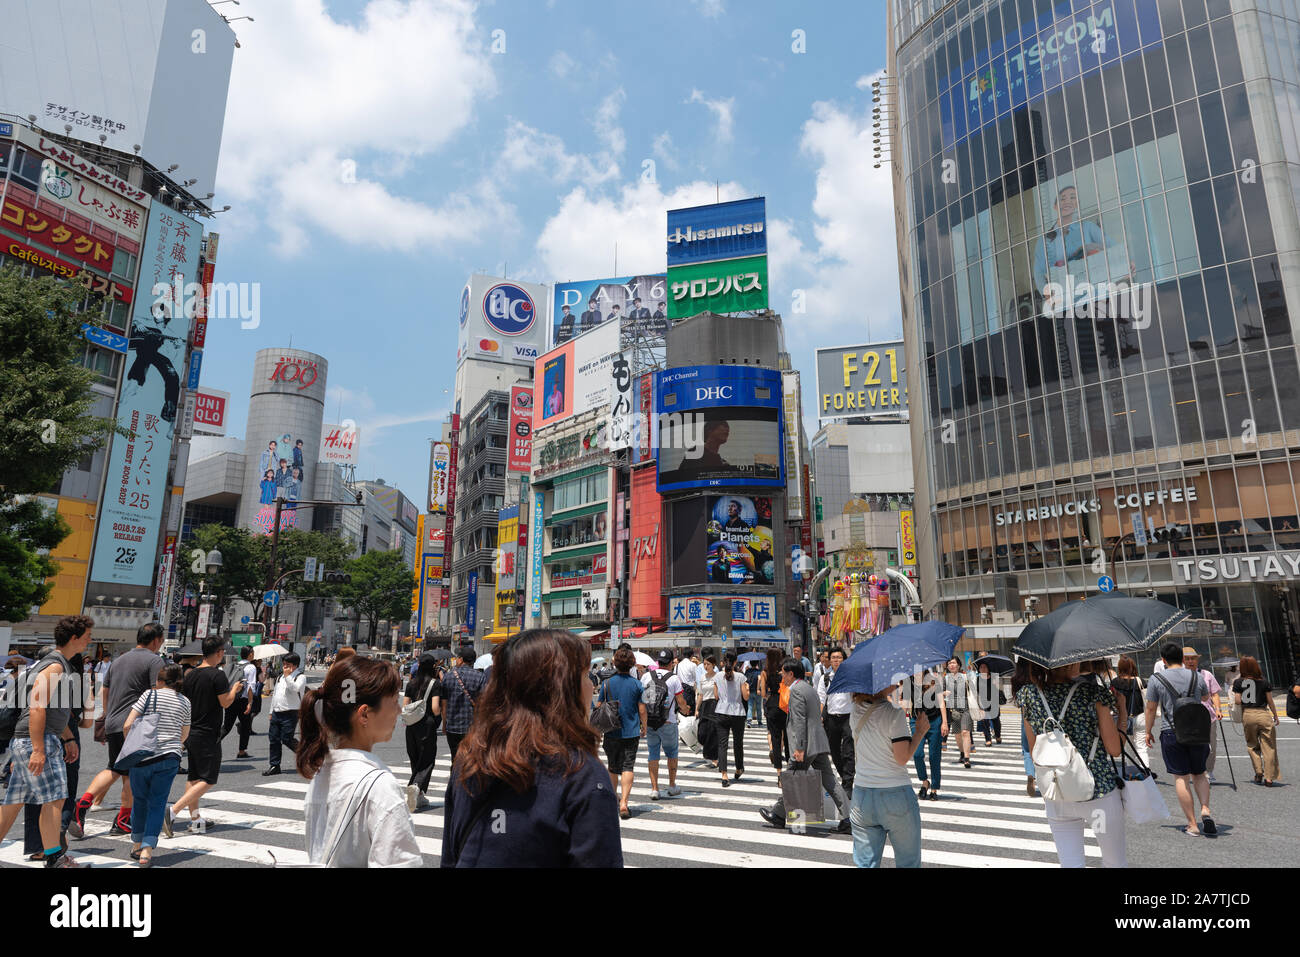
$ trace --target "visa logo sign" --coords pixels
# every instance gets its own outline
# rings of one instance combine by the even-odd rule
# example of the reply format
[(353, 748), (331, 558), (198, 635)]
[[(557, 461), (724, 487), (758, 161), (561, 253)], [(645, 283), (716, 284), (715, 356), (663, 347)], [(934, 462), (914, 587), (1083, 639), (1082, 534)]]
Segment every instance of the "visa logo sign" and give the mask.
[(515, 359), (522, 359), (537, 360), (539, 353), (537, 347), (520, 346), (516, 345), (514, 348)]

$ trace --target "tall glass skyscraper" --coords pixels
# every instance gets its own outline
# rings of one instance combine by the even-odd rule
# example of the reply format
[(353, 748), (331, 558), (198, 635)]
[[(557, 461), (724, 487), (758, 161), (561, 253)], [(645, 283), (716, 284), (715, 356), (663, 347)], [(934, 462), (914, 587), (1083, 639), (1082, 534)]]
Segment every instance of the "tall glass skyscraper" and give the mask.
[(1217, 661), (1255, 654), (1276, 684), (1294, 674), (1300, 616), (1300, 371), (1296, 349), (1300, 292), (1300, 7), (1295, 0), (891, 0), (890, 122), (905, 332), (910, 368), (923, 368), (925, 388), (912, 424), (924, 602), (950, 621), (974, 624), (1012, 574), (1022, 597), (1037, 596), (1039, 613), (1097, 591), (1099, 578), (1111, 575), (1123, 592), (1155, 595), (1224, 625), (1201, 651)]

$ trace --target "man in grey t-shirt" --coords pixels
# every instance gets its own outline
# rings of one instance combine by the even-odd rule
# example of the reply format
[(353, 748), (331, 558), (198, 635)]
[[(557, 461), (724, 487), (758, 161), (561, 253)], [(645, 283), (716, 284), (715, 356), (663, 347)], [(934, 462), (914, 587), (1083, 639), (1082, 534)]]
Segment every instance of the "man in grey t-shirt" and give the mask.
[[(1217, 828), (1211, 816), (1209, 807), (1210, 789), (1206, 764), (1210, 749), (1209, 744), (1191, 745), (1178, 743), (1172, 720), (1177, 698), (1189, 696), (1195, 681), (1197, 687), (1195, 695), (1203, 701), (1210, 697), (1209, 688), (1196, 672), (1183, 668), (1184, 653), (1181, 646), (1171, 642), (1161, 648), (1161, 656), (1166, 668), (1153, 675), (1146, 688), (1146, 701), (1147, 745), (1150, 750), (1154, 745), (1155, 712), (1158, 704), (1162, 713), (1160, 736), (1161, 753), (1168, 773), (1175, 778), (1175, 792), (1187, 822), (1185, 833), (1194, 837), (1202, 833), (1212, 837), (1217, 835)], [(1202, 819), (1199, 829), (1194, 813), (1195, 799), (1199, 799)]]
[(47, 867), (79, 867), (68, 858), (59, 836), (61, 810), (68, 793), (66, 762), (78, 760), (77, 743), (67, 725), (74, 707), (79, 707), (80, 675), (69, 672), (69, 660), (84, 652), (92, 639), (93, 619), (78, 615), (62, 618), (54, 628), (55, 652), (33, 666), (23, 680), (22, 691), (25, 698), (11, 745), (13, 767), (0, 814), (0, 841), (4, 838), (25, 804), (40, 804), (39, 828)]
[(130, 834), (133, 799), (128, 776), (113, 771), (124, 741), (123, 726), (132, 706), (142, 693), (155, 687), (158, 674), (165, 663), (158, 653), (164, 641), (164, 630), (160, 623), (152, 622), (138, 628), (136, 647), (118, 657), (106, 674), (101, 691), (101, 698), (108, 749), (108, 763), (106, 768), (98, 773), (86, 791), (77, 802), (66, 832), (75, 839), (83, 839), (86, 815), (97, 799), (106, 795), (114, 782), (120, 779), (122, 783), (121, 807), (109, 832)]

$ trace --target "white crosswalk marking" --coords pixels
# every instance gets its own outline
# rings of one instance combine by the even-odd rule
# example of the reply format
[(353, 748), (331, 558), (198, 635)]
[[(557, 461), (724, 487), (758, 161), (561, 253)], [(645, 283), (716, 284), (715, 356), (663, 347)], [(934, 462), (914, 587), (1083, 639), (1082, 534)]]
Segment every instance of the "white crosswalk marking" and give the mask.
[[(852, 867), (852, 837), (835, 833), (830, 826), (810, 825), (805, 835), (766, 827), (756, 811), (772, 804), (778, 794), (777, 777), (768, 760), (765, 732), (750, 728), (745, 739), (746, 770), (743, 780), (723, 789), (721, 774), (685, 747), (677, 778), (682, 795), (651, 802), (644, 747), (638, 756), (636, 779), (630, 803), (632, 818), (620, 823), (627, 866)], [(978, 749), (969, 772), (960, 765), (953, 747), (943, 751), (941, 799), (921, 803), (923, 865), (965, 867), (1056, 867), (1057, 861), (1041, 798), (1028, 798), (1018, 742)], [(174, 854), (250, 866), (292, 866), (305, 864), (303, 803), (308, 783), (288, 772), (241, 792), (222, 787), (204, 796), (203, 815), (209, 825), (203, 833), (190, 833), (181, 820), (172, 839), (162, 838), (157, 852), (159, 866)], [(413, 815), (417, 839), (427, 864), (436, 865), (442, 848), (442, 796), (450, 773), (445, 750), (441, 750), (429, 787), (430, 806)], [(71, 852), (78, 861), (96, 868), (134, 866), (128, 857), (129, 837), (108, 834), (113, 808), (93, 812), (87, 824), (87, 841), (94, 853)], [(36, 867), (21, 854), (21, 839), (0, 843), (0, 864)], [(1101, 857), (1095, 839), (1088, 833), (1084, 853), (1095, 865)], [(409, 766), (392, 766), (400, 785), (409, 777)], [(668, 787), (666, 761), (660, 761), (660, 788)], [(893, 862), (892, 848), (885, 846), (886, 861)]]

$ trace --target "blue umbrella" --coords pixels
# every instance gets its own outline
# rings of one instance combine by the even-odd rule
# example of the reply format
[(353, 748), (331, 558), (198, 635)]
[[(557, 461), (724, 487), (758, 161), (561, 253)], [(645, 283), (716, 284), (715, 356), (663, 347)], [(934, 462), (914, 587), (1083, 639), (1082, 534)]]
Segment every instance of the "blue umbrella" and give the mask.
[(858, 644), (851, 655), (836, 672), (827, 693), (851, 693), (874, 694), (898, 683), (920, 669), (940, 665), (952, 656), (953, 650), (965, 629), (947, 623), (931, 621), (897, 626), (879, 636)]
[(750, 661), (765, 661), (767, 656), (765, 652), (755, 652), (744, 653), (738, 656), (737, 661), (740, 663), (746, 663)]

